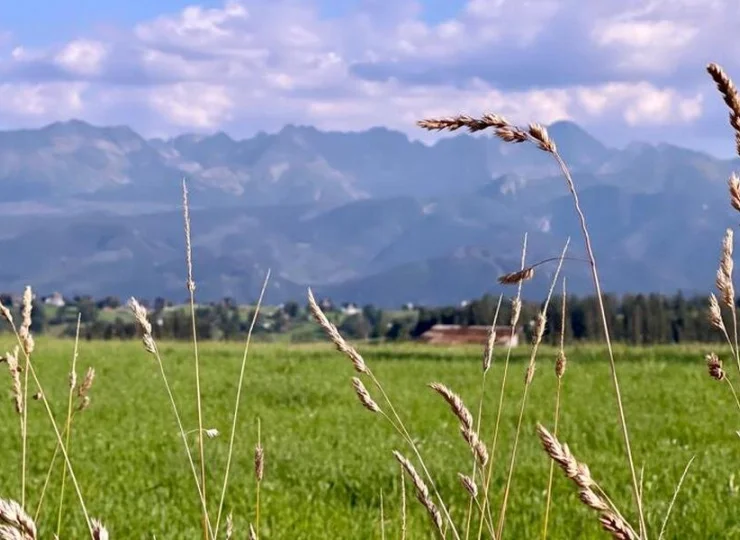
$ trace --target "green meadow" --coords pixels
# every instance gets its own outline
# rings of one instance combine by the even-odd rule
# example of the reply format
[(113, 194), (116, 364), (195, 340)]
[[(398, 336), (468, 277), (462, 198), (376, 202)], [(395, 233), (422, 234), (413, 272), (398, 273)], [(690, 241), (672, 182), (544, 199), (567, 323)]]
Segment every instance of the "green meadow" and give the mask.
[[(253, 462), (259, 417), (266, 461), (261, 500), (260, 537), (265, 538), (381, 538), (381, 492), (385, 538), (400, 538), (401, 472), (391, 452), (396, 448), (411, 459), (412, 452), (381, 416), (370, 413), (359, 404), (351, 386), (352, 364), (329, 345), (256, 344), (250, 351), (236, 433), (236, 445), (225, 509), (233, 514), (235, 537), (246, 538), (249, 523), (255, 521), (255, 485)], [(199, 502), (180, 436), (155, 360), (136, 342), (81, 342), (78, 361), (79, 379), (90, 365), (97, 370), (89, 408), (75, 417), (69, 453), (90, 515), (102, 519), (113, 538), (197, 538), (200, 532)], [(636, 463), (643, 471), (643, 488), (650, 531), (658, 531), (682, 471), (692, 455), (696, 458), (678, 495), (665, 538), (740, 538), (740, 521), (736, 510), (740, 495), (740, 417), (727, 386), (708, 377), (704, 363), (705, 347), (617, 348), (617, 362)], [(417, 444), (458, 526), (463, 529), (469, 499), (458, 481), (457, 472), (471, 473), (472, 458), (446, 403), (426, 385), (434, 381), (443, 382), (460, 395), (475, 414), (481, 393), (481, 351), (477, 348), (444, 348), (416, 345), (358, 347), (382, 383)], [(559, 435), (629, 519), (636, 524), (629, 477), (605, 351), (597, 346), (568, 347)], [(553, 371), (554, 349), (540, 350), (517, 460), (504, 533), (506, 538), (537, 538), (541, 535), (549, 462), (534, 432), (538, 420), (551, 429), (556, 381)], [(204, 427), (219, 429), (220, 436), (206, 440), (208, 506), (215, 515), (222, 483), (243, 345), (203, 343), (201, 349)], [(517, 419), (529, 347), (513, 350), (490, 493), (496, 516), (500, 503)], [(551, 538), (603, 538), (595, 513), (580, 503), (573, 485), (556, 468), (550, 529)], [(74, 342), (39, 338), (34, 355), (37, 370), (60, 424), (66, 410), (68, 376)], [(34, 513), (56, 441), (40, 401), (29, 401), (29, 513)], [(163, 343), (159, 347), (186, 429), (197, 428), (192, 348), (182, 343)], [(10, 377), (5, 377), (6, 399), (0, 436), (2, 498), (20, 498), (20, 425), (10, 397)], [(482, 424), (483, 438), (490, 443), (505, 356), (498, 348), (486, 382)], [(51, 538), (56, 526), (62, 464), (58, 458), (38, 520), (41, 538)], [(82, 538), (86, 533), (78, 499), (68, 481), (63, 516), (63, 538)], [(407, 481), (408, 538), (433, 538), (428, 518)], [(8, 334), (2, 335), (7, 349), (14, 344)]]

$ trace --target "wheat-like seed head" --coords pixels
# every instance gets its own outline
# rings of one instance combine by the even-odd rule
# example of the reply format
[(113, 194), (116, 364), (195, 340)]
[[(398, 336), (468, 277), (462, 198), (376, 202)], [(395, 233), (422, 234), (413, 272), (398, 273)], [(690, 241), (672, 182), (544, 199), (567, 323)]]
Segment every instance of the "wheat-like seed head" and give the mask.
[(535, 326), (533, 334), (533, 343), (536, 345), (540, 343), (542, 339), (546, 325), (547, 318), (545, 312), (541, 312), (536, 315), (535, 321)]
[(591, 508), (600, 512), (605, 512), (610, 510), (610, 509), (606, 502), (590, 488), (581, 488), (579, 491), (579, 498), (583, 504)]
[(69, 374), (69, 386), (70, 390), (74, 390), (76, 388), (77, 382), (77, 375), (75, 371), (71, 371)]
[(356, 377), (352, 377), (352, 382), (355, 392), (359, 400), (364, 407), (370, 411), (374, 413), (382, 412), (377, 403), (373, 400), (368, 391), (360, 379)]
[(187, 185), (184, 178), (182, 183), (183, 203), (184, 227), (186, 245), (186, 256), (187, 276), (186, 287), (190, 294), (194, 293), (196, 287), (193, 275), (192, 250), (191, 235), (191, 224)]
[(503, 117), (493, 114), (485, 114), (482, 118), (478, 119), (465, 115), (459, 115), (454, 117), (450, 117), (434, 119), (425, 119), (417, 122), (418, 127), (431, 131), (442, 131), (440, 130), (455, 131), (464, 127), (471, 132), (475, 132), (484, 130), (488, 128), (499, 129), (511, 126)]
[(541, 150), (554, 154), (556, 151), (556, 146), (554, 142), (550, 137), (545, 127), (538, 124), (534, 123), (529, 126), (528, 132), (530, 136)]
[(715, 380), (720, 381), (725, 378), (725, 373), (722, 366), (723, 366), (722, 362), (717, 355), (713, 351), (705, 356), (705, 360), (706, 362), (709, 375)]
[(733, 208), (740, 211), (740, 178), (733, 172), (730, 177), (728, 181), (729, 192), (730, 196), (730, 202)]
[(555, 373), (557, 378), (560, 379), (562, 378), (566, 370), (567, 362), (567, 358), (563, 350), (559, 350), (555, 364)]
[(567, 444), (561, 443), (540, 424), (537, 424), (537, 431), (546, 452), (561, 468), (565, 473), (579, 488), (579, 499), (587, 506), (599, 512), (599, 520), (603, 529), (616, 539), (623, 540), (637, 540), (637, 536), (629, 524), (622, 519), (606, 498), (602, 496), (592, 488), (596, 485), (592, 480), (590, 471), (586, 465), (578, 462), (570, 452)]
[(606, 532), (610, 533), (613, 538), (617, 540), (638, 540), (638, 536), (633, 532), (631, 528), (623, 519), (613, 512), (602, 512), (599, 518), (602, 527)]
[(10, 324), (12, 324), (13, 320), (12, 313), (9, 308), (7, 308), (4, 304), (0, 303), (0, 316), (1, 316)]
[(233, 534), (233, 520), (232, 513), (229, 513), (226, 519), (226, 527), (225, 536), (226, 540), (230, 540), (232, 538)]
[(91, 519), (91, 523), (93, 534), (93, 540), (109, 540), (109, 535), (107, 530), (100, 520), (94, 518)]
[(520, 297), (515, 297), (512, 301), (512, 308), (511, 319), (510, 323), (512, 328), (516, 328), (519, 318), (521, 314), (522, 303)]
[(509, 285), (516, 284), (532, 279), (534, 275), (534, 267), (529, 267), (522, 270), (505, 274), (499, 277), (498, 280), (499, 283)]
[(78, 390), (78, 397), (85, 397), (92, 386), (95, 376), (95, 371), (93, 367), (89, 367), (83, 380)]
[(435, 382), (428, 385), (445, 399), (450, 406), (453, 413), (459, 420), (461, 424), (466, 430), (473, 430), (473, 417), (469, 410), (465, 405), (461, 398), (446, 386), (444, 384)]
[(530, 362), (525, 372), (524, 382), (526, 386), (528, 386), (532, 383), (534, 375), (535, 375), (536, 368), (536, 364), (534, 362)]
[(254, 465), (255, 477), (258, 482), (262, 482), (264, 475), (264, 468), (265, 460), (264, 449), (260, 442), (255, 446), (254, 459)]
[(461, 483), (464, 488), (472, 498), (476, 498), (478, 494), (478, 488), (474, 480), (470, 477), (461, 473), (457, 473)]
[(322, 328), (338, 350), (347, 356), (351, 361), (355, 369), (359, 373), (369, 373), (363, 357), (351, 346), (346, 341), (341, 335), (335, 325), (330, 322), (317, 303), (311, 289), (308, 289), (308, 296), (309, 308), (314, 318)]
[(467, 428), (461, 424), (460, 428), (460, 432), (463, 438), (467, 443), (476, 459), (483, 468), (486, 465), (489, 459), (489, 454), (484, 442), (480, 439), (475, 431)]
[(37, 540), (37, 531), (35, 522), (16, 501), (0, 499), (0, 523), (5, 525), (9, 528), (14, 529), (19, 533), (18, 537), (24, 540)]
[(22, 414), (24, 409), (24, 404), (20, 373), (20, 367), (18, 361), (18, 347), (16, 346), (13, 353), (8, 352), (5, 357), (11, 377), (12, 387), (12, 393), (16, 411), (18, 414)]
[(220, 434), (219, 430), (215, 428), (209, 428), (204, 430), (204, 432), (207, 438), (212, 439), (213, 439), (219, 436)]
[(492, 363), (493, 355), (493, 351), (495, 346), (495, 342), (497, 335), (495, 328), (495, 320), (489, 329), (486, 345), (484, 350), (483, 359), (483, 373), (486, 374), (490, 368)]
[(150, 335), (152, 331), (152, 327), (148, 319), (147, 311), (135, 298), (131, 297), (128, 303), (131, 310), (137, 323), (142, 330), (145, 335)]
[(567, 444), (562, 444), (539, 423), (537, 427), (538, 434), (544, 449), (548, 454), (561, 468), (565, 472), (566, 476), (575, 482), (581, 489), (589, 489), (594, 485), (587, 466), (578, 462), (570, 451)]
[(79, 402), (76, 411), (81, 412), (85, 410), (89, 407), (91, 401), (89, 396), (84, 396)]
[(711, 325), (723, 332), (726, 330), (722, 317), (720, 306), (718, 301), (714, 293), (710, 293), (709, 299), (708, 314), (708, 319)]
[(737, 90), (734, 84), (730, 78), (720, 66), (714, 63), (710, 63), (707, 67), (708, 72), (714, 81), (718, 89), (722, 95), (726, 104), (730, 110), (729, 119), (730, 126), (735, 130), (736, 150), (740, 156), (740, 98)]
[(411, 480), (416, 490), (417, 498), (427, 511), (438, 532), (444, 537), (444, 533), (442, 517), (437, 507), (432, 500), (427, 486), (410, 461), (397, 451), (393, 450), (393, 454)]
[(33, 351), (35, 345), (33, 337), (30, 332), (30, 328), (32, 323), (33, 294), (30, 286), (26, 286), (22, 298), (22, 321), (18, 333), (22, 343), (23, 349), (26, 355), (30, 355)]

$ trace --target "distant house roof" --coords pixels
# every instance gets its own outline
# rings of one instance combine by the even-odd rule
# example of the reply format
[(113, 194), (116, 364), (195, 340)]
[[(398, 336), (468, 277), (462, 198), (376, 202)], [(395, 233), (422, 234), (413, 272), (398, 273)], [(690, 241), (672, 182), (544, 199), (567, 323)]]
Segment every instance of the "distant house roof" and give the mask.
[[(469, 343), (482, 344), (487, 342), (490, 326), (482, 325), (473, 325), (469, 326), (437, 324), (421, 335), (420, 339), (428, 343)], [(518, 340), (518, 330), (512, 331), (511, 326), (499, 326), (495, 327), (496, 337), (495, 343), (508, 343), (512, 336), (516, 344)]]

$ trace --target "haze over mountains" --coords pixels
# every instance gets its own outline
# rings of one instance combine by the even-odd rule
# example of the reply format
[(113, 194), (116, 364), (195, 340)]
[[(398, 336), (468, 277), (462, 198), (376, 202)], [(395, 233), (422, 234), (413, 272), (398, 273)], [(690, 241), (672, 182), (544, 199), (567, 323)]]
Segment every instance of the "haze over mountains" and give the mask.
[[(29, 283), (41, 294), (53, 293), (185, 298), (180, 181), (186, 176), (191, 194), (197, 296), (204, 301), (230, 296), (242, 301), (256, 298), (267, 267), (273, 270), (268, 302), (304, 298), (307, 285), (336, 300), (394, 306), (409, 302), (429, 304), (451, 303), (502, 290), (495, 278), (518, 267), (523, 233), (529, 233), (529, 261), (557, 256), (568, 236), (572, 237), (570, 257), (583, 257), (582, 241), (569, 194), (551, 158), (530, 145), (507, 145), (490, 136), (459, 135), (427, 145), (380, 127), (357, 133), (322, 132), (310, 127), (286, 126), (279, 132), (236, 141), (223, 133), (207, 136), (183, 135), (170, 140), (146, 139), (127, 127), (96, 127), (76, 120), (38, 129), (0, 132), (0, 254), (0, 290), (17, 291)], [(573, 171), (591, 231), (605, 290), (615, 292), (706, 291), (712, 287), (723, 230), (738, 221), (727, 201), (726, 178), (740, 163), (669, 145), (635, 143), (622, 150), (607, 147), (572, 122), (550, 125), (550, 132)], [(571, 292), (591, 291), (586, 263), (568, 260), (565, 269)], [(555, 264), (542, 265), (524, 293), (532, 298), (543, 295)]]

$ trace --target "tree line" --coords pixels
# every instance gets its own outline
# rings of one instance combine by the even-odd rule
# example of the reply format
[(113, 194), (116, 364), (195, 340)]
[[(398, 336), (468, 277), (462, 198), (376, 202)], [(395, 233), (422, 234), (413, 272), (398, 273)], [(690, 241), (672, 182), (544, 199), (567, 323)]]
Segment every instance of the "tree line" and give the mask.
[[(646, 294), (605, 295), (605, 313), (613, 340), (630, 344), (654, 344), (719, 341), (721, 337), (707, 322), (707, 297), (685, 297), (681, 292), (674, 295)], [(350, 305), (338, 306), (325, 298), (321, 306), (347, 338), (397, 341), (419, 338), (435, 324), (474, 325), (492, 325), (499, 298), (487, 294), (480, 298), (460, 305), (439, 307), (407, 306), (398, 310), (384, 310), (371, 305), (356, 308)], [(45, 305), (41, 300), (34, 300), (32, 330), (37, 334), (49, 333), (74, 336), (79, 314), (83, 339), (131, 339), (137, 336), (136, 328), (126, 309), (116, 297), (109, 297), (98, 300), (83, 296), (67, 300), (64, 306)], [(545, 342), (556, 343), (564, 324), (568, 340), (585, 341), (600, 341), (604, 338), (600, 311), (595, 297), (568, 295), (565, 321), (561, 315), (561, 297), (554, 295), (548, 308)], [(247, 335), (255, 310), (254, 306), (239, 305), (230, 298), (196, 307), (196, 331), (199, 338), (207, 340), (243, 340)], [(312, 321), (307, 306), (296, 302), (289, 302), (279, 306), (265, 307), (254, 327), (254, 337), (268, 340), (280, 338), (296, 341), (311, 341), (323, 338), (320, 330)], [(150, 304), (146, 303), (157, 339), (190, 340), (192, 331), (189, 308), (159, 298)], [(542, 302), (524, 301), (519, 331), (528, 339), (536, 315), (542, 308)], [(511, 315), (511, 299), (503, 298), (496, 323), (501, 326), (508, 326)], [(0, 301), (18, 313), (21, 307), (9, 295), (0, 295)]]

